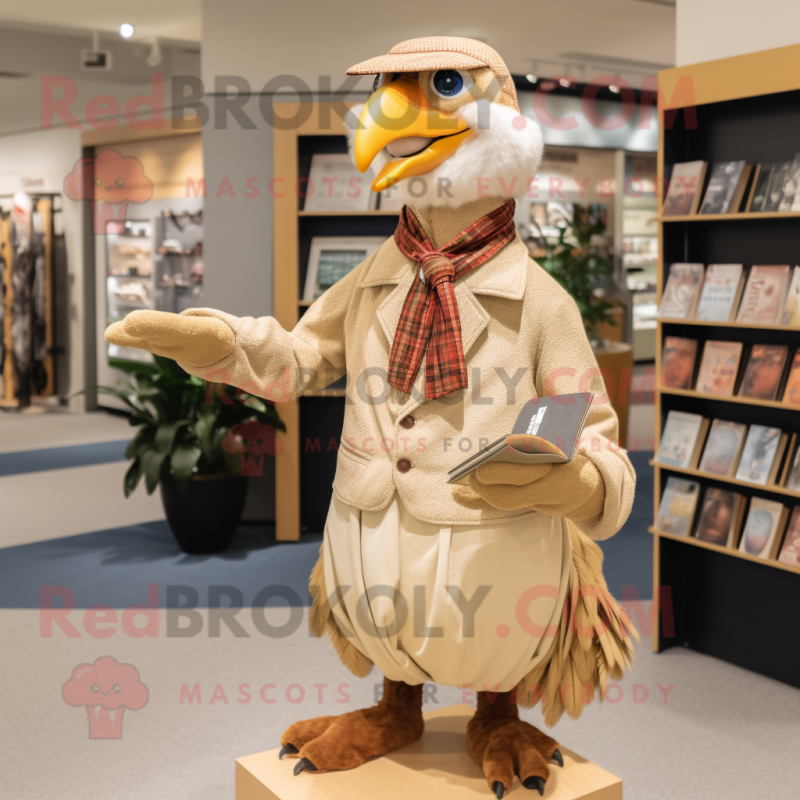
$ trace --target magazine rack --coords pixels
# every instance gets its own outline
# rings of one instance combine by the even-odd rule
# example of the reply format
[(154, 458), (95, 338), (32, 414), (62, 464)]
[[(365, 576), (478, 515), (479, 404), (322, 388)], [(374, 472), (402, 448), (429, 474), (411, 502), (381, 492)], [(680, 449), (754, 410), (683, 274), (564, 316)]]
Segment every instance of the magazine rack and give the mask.
[[(470, 705), (445, 707), (425, 714), (426, 731), (418, 742), (365, 764), (357, 769), (314, 775), (309, 773), (293, 776), (296, 759), (278, 759), (278, 749), (236, 759), (236, 800), (374, 800), (405, 800), (411, 796), (431, 800), (459, 800), (466, 797), (493, 798), (482, 771), (466, 750), (466, 726), (474, 711)], [(550, 800), (622, 800), (622, 780), (562, 746), (564, 768), (553, 766), (544, 795)], [(528, 794), (515, 778), (514, 789)]]
[[(800, 639), (787, 626), (783, 609), (795, 609), (800, 591), (800, 569), (774, 561), (767, 561), (696, 539), (659, 532), (654, 523), (653, 647), (656, 652), (681, 644), (799, 687)], [(658, 176), (661, 186), (675, 163), (696, 160), (715, 162), (745, 159), (750, 165), (792, 159), (800, 149), (796, 134), (800, 121), (800, 45), (663, 71), (659, 75), (660, 134)], [(658, 282), (659, 302), (670, 263), (797, 264), (800, 238), (800, 212), (778, 213), (737, 213), (659, 217), (660, 243)], [(779, 427), (790, 435), (800, 432), (800, 409), (777, 402), (737, 397), (717, 397), (691, 391), (656, 387), (656, 444), (670, 410), (698, 413), (707, 418)], [(800, 346), (800, 328), (660, 319), (657, 325), (656, 375), (660, 374), (664, 337), (673, 336), (699, 339), (697, 363), (704, 340), (712, 339), (757, 344), (788, 344), (791, 354)], [(654, 463), (655, 521), (666, 479), (671, 475), (696, 478), (703, 487), (731, 488), (747, 497), (760, 496), (792, 506), (800, 503), (800, 494), (775, 486), (758, 486), (729, 478), (714, 477), (693, 469), (679, 469)]]

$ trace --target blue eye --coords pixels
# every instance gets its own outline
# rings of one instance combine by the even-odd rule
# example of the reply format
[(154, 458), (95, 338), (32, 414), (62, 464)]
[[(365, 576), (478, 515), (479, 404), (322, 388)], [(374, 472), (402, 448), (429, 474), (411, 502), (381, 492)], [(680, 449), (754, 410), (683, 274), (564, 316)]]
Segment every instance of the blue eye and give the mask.
[(433, 76), (432, 81), (432, 85), (435, 91), (443, 97), (447, 98), (456, 96), (461, 92), (464, 86), (464, 81), (460, 72), (456, 70), (439, 70)]

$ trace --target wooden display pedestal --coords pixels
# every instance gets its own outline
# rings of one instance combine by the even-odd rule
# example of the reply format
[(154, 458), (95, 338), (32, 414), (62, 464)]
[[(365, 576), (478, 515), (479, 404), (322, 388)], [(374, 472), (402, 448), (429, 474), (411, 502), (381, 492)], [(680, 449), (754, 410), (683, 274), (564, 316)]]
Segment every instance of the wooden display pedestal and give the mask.
[[(481, 770), (468, 753), (465, 740), (466, 726), (474, 711), (469, 705), (456, 705), (425, 713), (426, 726), (424, 736), (414, 744), (373, 760), (356, 769), (317, 775), (306, 772), (294, 777), (293, 769), (298, 760), (291, 758), (278, 759), (278, 749), (236, 759), (236, 800), (399, 800), (415, 797), (427, 800), (495, 800)], [(543, 796), (549, 800), (622, 800), (622, 780), (561, 746), (565, 764), (562, 769), (554, 765)], [(518, 796), (533, 799), (538, 793), (524, 789), (516, 779), (512, 792), (520, 791)]]

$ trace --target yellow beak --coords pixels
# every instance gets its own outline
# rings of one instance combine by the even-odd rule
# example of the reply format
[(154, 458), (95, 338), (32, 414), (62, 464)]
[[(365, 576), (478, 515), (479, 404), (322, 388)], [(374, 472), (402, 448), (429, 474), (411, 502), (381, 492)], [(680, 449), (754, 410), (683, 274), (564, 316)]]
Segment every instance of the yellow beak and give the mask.
[(454, 115), (438, 109), (428, 101), (414, 78), (402, 77), (397, 80), (382, 86), (371, 95), (360, 116), (354, 144), (354, 154), (357, 167), (362, 172), (366, 171), (378, 153), (393, 141), (408, 137), (421, 137), (433, 139), (423, 150), (407, 157), (394, 160), (386, 164), (372, 183), (373, 191), (379, 192), (406, 178), (418, 176), (430, 172), (451, 156), (460, 145), (472, 132), (468, 125)]

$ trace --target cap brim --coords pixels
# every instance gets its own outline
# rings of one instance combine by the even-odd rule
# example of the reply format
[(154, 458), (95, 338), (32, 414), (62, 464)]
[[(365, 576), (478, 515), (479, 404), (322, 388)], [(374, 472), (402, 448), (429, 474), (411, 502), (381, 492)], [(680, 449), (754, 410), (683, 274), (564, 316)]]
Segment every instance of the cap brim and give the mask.
[(390, 54), (369, 59), (354, 66), (347, 70), (347, 75), (370, 75), (394, 72), (421, 72), (442, 69), (471, 69), (489, 66), (483, 62), (473, 57), (456, 52), (446, 51), (434, 51), (429, 52)]

